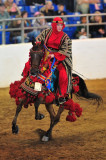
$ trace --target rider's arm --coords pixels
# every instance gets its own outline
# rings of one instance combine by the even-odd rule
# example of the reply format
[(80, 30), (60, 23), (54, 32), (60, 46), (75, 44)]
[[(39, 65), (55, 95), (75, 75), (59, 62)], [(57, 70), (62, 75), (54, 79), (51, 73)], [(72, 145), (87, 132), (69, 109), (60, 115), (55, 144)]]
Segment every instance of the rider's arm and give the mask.
[(63, 61), (66, 57), (66, 56), (58, 52), (56, 52), (55, 51), (54, 56), (56, 59), (56, 60), (61, 61)]
[(66, 61), (66, 62), (70, 67), (72, 63), (72, 43), (71, 39), (67, 36), (64, 40), (60, 47), (59, 51), (54, 53), (55, 58), (59, 61)]
[(43, 41), (44, 43), (45, 41), (45, 39), (47, 35), (50, 30), (51, 29), (47, 29), (43, 30), (36, 38), (36, 41), (39, 42)]

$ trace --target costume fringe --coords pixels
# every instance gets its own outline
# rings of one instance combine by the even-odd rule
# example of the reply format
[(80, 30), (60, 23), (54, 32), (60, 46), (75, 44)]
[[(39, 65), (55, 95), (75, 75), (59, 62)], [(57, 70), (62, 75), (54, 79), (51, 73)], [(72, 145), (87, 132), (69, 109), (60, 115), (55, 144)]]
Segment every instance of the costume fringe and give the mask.
[(66, 122), (67, 121), (73, 122), (77, 120), (76, 116), (79, 117), (82, 115), (82, 109), (78, 103), (76, 103), (71, 99), (70, 99), (64, 103), (64, 109), (69, 110), (69, 112), (66, 118)]

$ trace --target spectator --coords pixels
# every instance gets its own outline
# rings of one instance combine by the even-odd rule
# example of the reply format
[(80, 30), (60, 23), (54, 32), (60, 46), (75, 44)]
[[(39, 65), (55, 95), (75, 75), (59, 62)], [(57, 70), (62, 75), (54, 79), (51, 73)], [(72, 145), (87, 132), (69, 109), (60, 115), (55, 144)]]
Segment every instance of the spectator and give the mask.
[(78, 39), (84, 39), (88, 38), (87, 35), (87, 26), (85, 25), (86, 23), (86, 16), (82, 16), (84, 17), (81, 17), (81, 24), (85, 24), (82, 26), (78, 26), (75, 33), (75, 38)]
[[(5, 5), (3, 3), (1, 4), (0, 5), (0, 20), (5, 19), (10, 19), (10, 15), (9, 14), (5, 9)], [(10, 21), (6, 21), (6, 24), (4, 24), (8, 26), (10, 23)], [(2, 22), (0, 22), (0, 25), (2, 25)]]
[(105, 26), (100, 24), (104, 21), (102, 21), (102, 16), (101, 16), (99, 11), (96, 11), (95, 14), (99, 14), (92, 17), (91, 18), (91, 23), (96, 23), (99, 25), (91, 25), (90, 28), (91, 37), (94, 38), (106, 37), (106, 33)]
[(99, 3), (101, 1), (99, 0), (77, 0), (76, 11), (81, 13), (84, 14), (88, 14), (89, 12), (89, 4), (95, 3)]
[(76, 11), (82, 13), (82, 14), (86, 14), (89, 13), (89, 1), (83, 0), (77, 0), (77, 2)]
[[(48, 27), (48, 26), (43, 13), (39, 12), (36, 12), (34, 15), (34, 17), (44, 17), (40, 19), (35, 19), (32, 21), (32, 25), (35, 27), (39, 27), (37, 28), (39, 29), (35, 29), (36, 34), (39, 35), (40, 33), (41, 32)], [(40, 27), (42, 27), (41, 26), (45, 28), (40, 29), (42, 28), (38, 28)]]
[(13, 0), (8, 0), (4, 3), (7, 10), (10, 15), (10, 16), (14, 16), (19, 15), (21, 14), (20, 10), (17, 5), (16, 2), (15, 4)]
[[(33, 37), (36, 38), (37, 34), (36, 31), (35, 31), (31, 29), (26, 29), (24, 30), (27, 36), (28, 38), (29, 36), (29, 41), (32, 41)], [(28, 16), (28, 15), (27, 11), (23, 11), (21, 14), (22, 18), (25, 18), (24, 23), (24, 27), (31, 27), (32, 26), (30, 21), (26, 19)]]
[[(46, 2), (45, 6), (40, 9), (40, 13), (41, 12), (46, 16), (54, 16), (55, 14), (54, 8), (52, 2), (53, 1), (46, 1)], [(52, 22), (52, 19), (50, 18), (45, 20), (47, 20), (47, 22)]]
[(56, 11), (55, 12), (56, 15), (66, 15), (66, 12), (64, 10), (64, 5), (63, 4), (59, 4), (58, 6), (58, 10)]
[[(10, 31), (10, 42), (15, 43), (21, 43), (22, 39), (21, 32), (21, 30), (18, 30), (18, 29), (14, 31)], [(12, 21), (9, 27), (12, 28), (21, 28), (21, 20), (14, 20), (16, 21)], [(25, 43), (30, 41), (29, 40), (29, 39), (25, 33), (24, 36), (24, 41)], [(19, 15), (17, 15), (16, 18), (21, 18), (21, 16)]]
[(104, 12), (104, 4), (103, 0), (98, 0), (100, 1), (94, 4), (94, 9), (95, 11), (93, 12), (97, 11)]
[[(55, 12), (56, 16), (59, 15), (64, 16), (62, 15), (66, 15), (66, 12), (64, 10), (64, 5), (63, 4), (59, 4), (58, 6), (58, 10), (56, 11)], [(67, 18), (64, 17), (63, 19), (62, 17), (63, 21), (67, 21)]]

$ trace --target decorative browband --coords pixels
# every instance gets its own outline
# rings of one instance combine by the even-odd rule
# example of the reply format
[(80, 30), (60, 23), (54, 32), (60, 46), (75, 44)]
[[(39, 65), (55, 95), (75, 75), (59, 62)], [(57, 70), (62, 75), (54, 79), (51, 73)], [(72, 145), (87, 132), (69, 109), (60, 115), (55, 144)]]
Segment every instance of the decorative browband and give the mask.
[(43, 50), (35, 51), (34, 51), (32, 47), (30, 50), (31, 53), (35, 53), (39, 54), (43, 52)]

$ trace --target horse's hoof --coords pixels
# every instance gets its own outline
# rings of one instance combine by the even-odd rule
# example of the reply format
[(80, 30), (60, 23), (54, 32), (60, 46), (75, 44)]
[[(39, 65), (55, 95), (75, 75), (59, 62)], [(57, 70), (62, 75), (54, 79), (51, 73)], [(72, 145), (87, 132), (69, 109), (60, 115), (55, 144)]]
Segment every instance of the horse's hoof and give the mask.
[(36, 120), (40, 120), (44, 118), (45, 116), (42, 114), (40, 113), (36, 116), (35, 117)]
[(43, 136), (41, 140), (43, 141), (41, 142), (48, 142), (49, 141), (49, 137), (45, 136)]
[(18, 134), (19, 130), (19, 129), (18, 125), (12, 125), (12, 133), (14, 134)]

